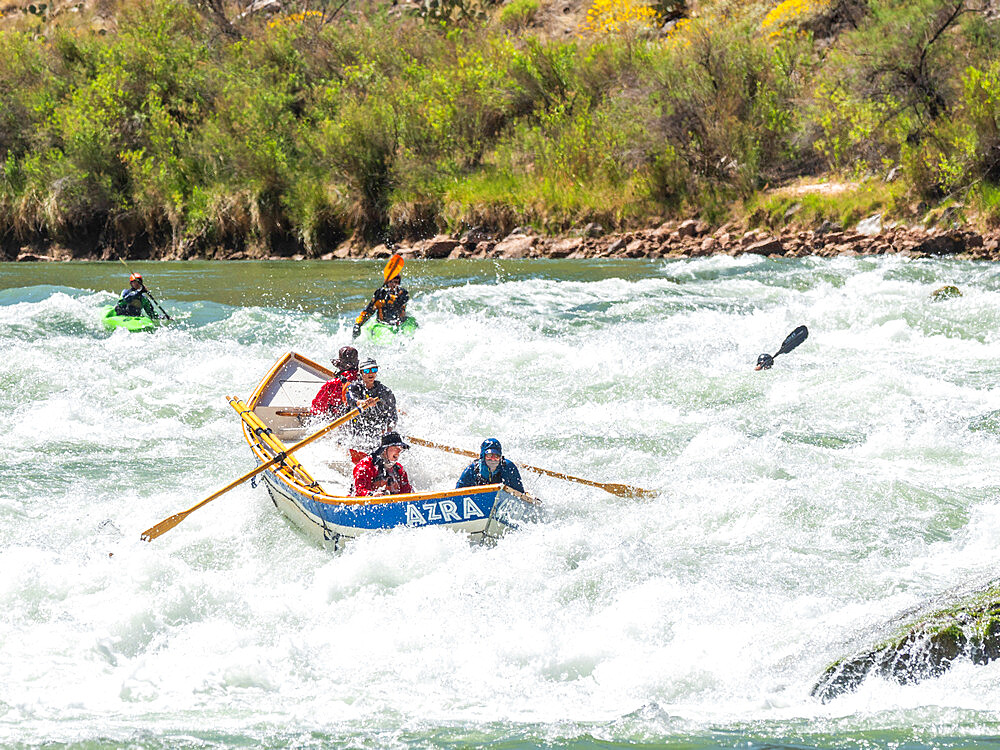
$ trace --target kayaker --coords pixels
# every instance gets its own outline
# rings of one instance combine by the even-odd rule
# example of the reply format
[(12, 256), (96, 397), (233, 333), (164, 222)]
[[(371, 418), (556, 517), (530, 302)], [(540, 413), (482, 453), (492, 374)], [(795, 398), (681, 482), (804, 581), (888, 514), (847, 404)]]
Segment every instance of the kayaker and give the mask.
[(349, 384), (359, 379), (359, 355), (357, 349), (351, 346), (345, 346), (340, 348), (337, 359), (331, 361), (338, 373), (336, 377), (326, 382), (320, 389), (312, 402), (311, 413), (330, 418), (335, 418), (346, 412), (346, 395)]
[(391, 431), (382, 436), (378, 448), (354, 465), (352, 495), (357, 496), (378, 496), (404, 494), (413, 492), (406, 471), (398, 462), (401, 451), (410, 448), (401, 438), (397, 432)]
[(355, 339), (360, 335), (362, 325), (374, 314), (379, 322), (389, 325), (398, 326), (407, 318), (406, 307), (409, 297), (408, 291), (401, 284), (401, 264), (397, 266), (387, 266), (385, 271), (387, 275), (383, 286), (375, 291), (372, 299), (356, 319), (352, 334)]
[(142, 276), (138, 273), (132, 273), (129, 278), (129, 288), (125, 289), (115, 307), (115, 315), (136, 317), (145, 314), (152, 319), (159, 319), (150, 300), (143, 294), (148, 292), (144, 285)]
[(501, 483), (520, 492), (525, 492), (519, 471), (513, 462), (503, 457), (501, 442), (495, 438), (488, 438), (481, 444), (480, 458), (467, 466), (456, 484), (456, 488), (476, 486)]
[(395, 429), (398, 418), (396, 400), (392, 391), (376, 379), (379, 368), (376, 360), (368, 358), (359, 365), (360, 378), (349, 385), (346, 394), (346, 400), (348, 411), (365, 405), (373, 399), (378, 398), (378, 402), (363, 410), (360, 415), (349, 422), (352, 432), (351, 447), (368, 453), (378, 446), (383, 435)]
[(778, 351), (773, 355), (763, 353), (758, 357), (755, 369), (757, 371), (771, 369), (774, 364), (774, 359), (778, 356), (792, 351), (807, 339), (809, 335), (808, 328), (804, 325), (800, 325), (793, 330), (785, 339), (782, 343)]

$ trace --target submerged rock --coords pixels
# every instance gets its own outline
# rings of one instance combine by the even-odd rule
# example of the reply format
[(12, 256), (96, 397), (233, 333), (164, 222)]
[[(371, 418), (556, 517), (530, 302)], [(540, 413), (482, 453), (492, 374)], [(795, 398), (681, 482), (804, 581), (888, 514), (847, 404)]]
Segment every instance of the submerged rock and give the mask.
[(897, 630), (895, 635), (871, 648), (830, 665), (810, 692), (824, 703), (855, 689), (870, 675), (893, 679), (902, 685), (941, 675), (957, 660), (966, 658), (978, 664), (984, 664), (1000, 657), (1000, 578), (975, 591), (962, 597), (953, 605), (943, 608), (939, 600), (932, 603), (933, 611), (901, 616), (900, 623), (891, 623)]
[(937, 300), (940, 299), (946, 299), (956, 297), (961, 297), (962, 295), (961, 291), (956, 286), (950, 285), (946, 285), (934, 290), (931, 295), (933, 299)]

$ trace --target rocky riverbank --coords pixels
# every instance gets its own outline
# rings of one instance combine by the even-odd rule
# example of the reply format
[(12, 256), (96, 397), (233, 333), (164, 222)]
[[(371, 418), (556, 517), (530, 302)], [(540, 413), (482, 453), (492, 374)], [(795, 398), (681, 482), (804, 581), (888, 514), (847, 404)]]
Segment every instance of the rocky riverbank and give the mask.
[(1000, 260), (1000, 230), (982, 232), (966, 228), (882, 227), (876, 223), (863, 223), (849, 231), (829, 222), (816, 229), (774, 232), (761, 229), (746, 230), (730, 223), (713, 229), (703, 221), (691, 219), (667, 222), (655, 228), (618, 233), (606, 233), (599, 225), (589, 224), (576, 234), (564, 236), (544, 236), (524, 227), (501, 237), (476, 228), (456, 235), (439, 235), (422, 240), (372, 246), (351, 240), (325, 252), (275, 254), (264, 248), (235, 252), (221, 247), (205, 254), (183, 249), (147, 250), (141, 253), (121, 253), (110, 247), (83, 253), (54, 244), (22, 247), (12, 260), (23, 261), (74, 260), (106, 260), (118, 257), (171, 260), (188, 259), (242, 260), (247, 259), (317, 259), (384, 258), (396, 251), (405, 258), (453, 259), (460, 258), (526, 259), (531, 258), (681, 258), (724, 254), (731, 255), (752, 254), (773, 257), (787, 257), (896, 254), (910, 257), (953, 256), (964, 259)]
[[(1000, 260), (1000, 232), (986, 235), (970, 230), (947, 230), (895, 227), (874, 232), (846, 231), (835, 226), (825, 226), (815, 230), (774, 233), (759, 229), (743, 231), (731, 226), (724, 226), (713, 231), (703, 221), (688, 220), (681, 222), (668, 222), (654, 229), (609, 235), (600, 234), (600, 227), (589, 227), (579, 236), (548, 238), (519, 230), (499, 240), (474, 231), (458, 237), (440, 236), (394, 249), (405, 257), (452, 258), (657, 258), (696, 257), (717, 254), (740, 255), (745, 253), (774, 257), (898, 254), (916, 257), (951, 255), (973, 259)], [(384, 245), (366, 250), (339, 248), (330, 257), (379, 256), (391, 252)]]

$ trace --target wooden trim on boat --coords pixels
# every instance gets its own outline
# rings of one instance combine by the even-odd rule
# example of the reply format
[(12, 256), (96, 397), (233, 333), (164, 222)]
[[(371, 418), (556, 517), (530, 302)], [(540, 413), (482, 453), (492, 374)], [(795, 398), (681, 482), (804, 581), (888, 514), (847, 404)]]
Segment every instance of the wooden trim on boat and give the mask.
[[(296, 492), (318, 503), (334, 505), (373, 505), (422, 500), (432, 500), (465, 495), (471, 492), (480, 493), (492, 492), (502, 490), (516, 492), (499, 484), (486, 485), (429, 492), (420, 492), (383, 496), (335, 496), (316, 492), (301, 484), (285, 467), (281, 467), (275, 474), (280, 476), (281, 480)], [(243, 430), (248, 443), (257, 460), (262, 462), (272, 458), (249, 438), (247, 425), (243, 423)]]
[(337, 375), (332, 370), (295, 352), (288, 352), (276, 362), (260, 382), (246, 402), (249, 408), (254, 409), (263, 393), (270, 385), (272, 381), (289, 362), (293, 359), (306, 366), (317, 370), (329, 379)]

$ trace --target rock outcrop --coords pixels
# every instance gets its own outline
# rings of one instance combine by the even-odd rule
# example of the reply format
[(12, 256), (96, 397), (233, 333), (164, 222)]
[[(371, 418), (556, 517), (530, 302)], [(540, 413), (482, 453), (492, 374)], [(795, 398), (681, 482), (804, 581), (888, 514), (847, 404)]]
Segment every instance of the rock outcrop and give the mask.
[[(847, 230), (825, 224), (817, 229), (775, 232), (759, 229), (744, 231), (738, 226), (727, 224), (712, 230), (703, 221), (690, 220), (672, 221), (647, 229), (605, 234), (599, 225), (590, 224), (569, 235), (544, 236), (522, 226), (505, 236), (494, 236), (478, 228), (450, 235), (441, 234), (422, 240), (370, 246), (354, 238), (334, 247), (309, 250), (301, 246), (279, 255), (239, 248), (218, 248), (180, 253), (167, 248), (143, 247), (140, 251), (124, 251), (125, 256), (146, 259), (288, 259), (317, 258), (325, 260), (385, 258), (397, 251), (405, 258), (449, 259), (468, 258), (534, 259), (539, 258), (597, 258), (650, 259), (752, 254), (772, 258), (831, 257), (839, 255), (858, 256), (892, 254), (915, 258), (947, 256), (975, 260), (1000, 260), (1000, 229), (983, 234), (973, 230), (891, 226), (873, 234)], [(51, 242), (0, 248), (0, 260), (97, 260), (117, 257), (119, 252), (86, 243), (70, 248)]]
[(896, 630), (895, 634), (877, 645), (830, 665), (810, 693), (826, 703), (845, 692), (854, 691), (869, 675), (875, 675), (905, 684), (940, 675), (957, 660), (968, 659), (977, 664), (984, 664), (1000, 657), (1000, 578), (971, 593), (960, 596), (948, 607), (941, 601), (957, 595), (940, 597), (919, 612), (910, 612), (887, 626)]
[[(439, 236), (429, 240), (398, 244), (394, 249), (408, 258), (491, 258), (514, 259), (539, 258), (614, 258), (647, 259), (698, 257), (716, 254), (740, 255), (752, 254), (773, 258), (825, 257), (894, 254), (915, 258), (944, 256), (981, 260), (1000, 260), (1000, 232), (984, 235), (972, 230), (954, 229), (945, 231), (915, 227), (890, 227), (877, 233), (847, 232), (836, 228), (773, 233), (759, 229), (744, 231), (727, 224), (712, 231), (702, 222), (689, 220), (682, 222), (668, 222), (658, 227), (621, 233), (594, 235), (592, 226), (570, 236), (538, 236), (522, 227), (506, 237), (493, 237), (478, 231), (452, 237)], [(385, 246), (369, 249), (355, 248), (349, 253), (334, 253), (332, 257), (379, 257)]]

